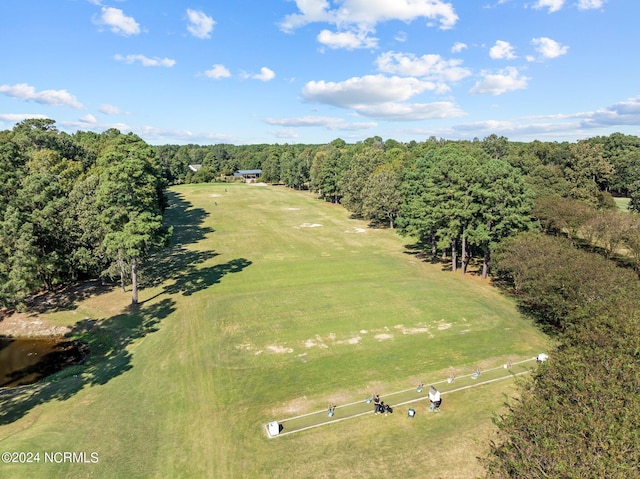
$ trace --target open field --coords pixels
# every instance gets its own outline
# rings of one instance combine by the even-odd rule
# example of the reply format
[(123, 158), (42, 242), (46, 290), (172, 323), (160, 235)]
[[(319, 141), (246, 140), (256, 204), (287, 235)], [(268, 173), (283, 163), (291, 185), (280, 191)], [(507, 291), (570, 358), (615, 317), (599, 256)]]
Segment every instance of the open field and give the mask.
[(475, 456), (483, 455), (494, 428), (490, 419), (516, 391), (514, 379), (444, 394), (442, 412), (430, 415), (426, 401), (415, 403), (416, 418), (408, 418), (404, 406), (388, 417), (368, 415), (273, 439), (267, 437), (263, 424), (275, 419), (289, 418), (356, 401), (446, 379), (453, 371), (457, 377), (529, 358), (548, 349), (548, 340), (528, 321), (521, 317), (514, 303), (477, 277), (442, 272), (442, 266), (422, 262), (393, 231), (368, 229), (366, 223), (349, 219), (344, 208), (315, 200), (311, 195), (282, 188), (221, 184), (180, 186), (171, 190), (172, 205), (167, 214), (176, 231), (172, 250), (153, 259), (145, 270), (140, 308), (128, 309), (129, 295), (116, 290), (82, 298), (78, 303), (40, 316), (54, 326), (71, 325), (74, 335), (88, 341), (93, 354), (87, 363), (61, 372), (50, 382), (0, 395), (0, 451), (59, 451), (98, 452), (97, 464), (39, 462), (34, 464), (0, 464), (2, 477), (123, 477), (302, 478), (417, 477), (470, 478), (482, 473)]
[(619, 209), (623, 211), (628, 211), (628, 206), (631, 198), (614, 197), (614, 200)]

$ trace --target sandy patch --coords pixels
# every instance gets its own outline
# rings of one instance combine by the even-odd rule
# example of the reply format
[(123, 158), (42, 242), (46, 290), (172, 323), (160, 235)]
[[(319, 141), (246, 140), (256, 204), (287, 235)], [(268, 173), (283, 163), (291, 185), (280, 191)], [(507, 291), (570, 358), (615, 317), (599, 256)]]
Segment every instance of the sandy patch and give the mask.
[(427, 333), (429, 332), (429, 328), (425, 327), (421, 327), (419, 328), (406, 328), (402, 329), (402, 333), (406, 335), (409, 334), (416, 334)]
[(452, 324), (450, 323), (448, 323), (440, 322), (437, 327), (439, 331), (440, 330), (446, 330), (450, 328), (451, 328)]
[(353, 337), (346, 340), (336, 341), (335, 345), (336, 344), (338, 345), (345, 344), (350, 344), (352, 345), (360, 343), (360, 341), (363, 339), (359, 336), (355, 336), (357, 337)]
[(320, 336), (316, 336), (315, 340), (311, 339), (307, 339), (304, 343), (305, 347), (310, 348), (314, 347), (318, 347), (323, 349), (327, 349), (328, 347)]
[(374, 336), (375, 339), (379, 341), (381, 341), (393, 338), (393, 334), (383, 333), (382, 334), (378, 334)]
[(220, 197), (223, 195), (219, 194), (211, 194), (210, 197)]
[(363, 329), (361, 331), (360, 329), (360, 334), (367, 334), (368, 332), (367, 330)]
[(274, 417), (285, 416), (291, 416), (295, 415), (300, 414), (309, 410), (311, 402), (304, 396), (299, 398), (294, 399), (286, 403), (279, 407), (272, 409), (272, 414)]
[(288, 353), (292, 353), (293, 349), (292, 348), (284, 347), (276, 345), (270, 345), (266, 348), (274, 352), (279, 354)]
[(250, 351), (254, 348), (253, 347), (251, 344), (247, 343), (243, 344), (237, 344), (235, 347), (237, 350)]
[(294, 207), (288, 207), (290, 208), (286, 208), (286, 210), (291, 211), (296, 211), (300, 210), (300, 208)]
[(0, 335), (16, 337), (35, 337), (62, 336), (71, 331), (71, 328), (66, 326), (55, 326), (46, 323), (36, 316), (33, 316), (22, 313), (16, 313), (2, 318), (0, 315)]
[(431, 332), (429, 327), (420, 325), (420, 324), (415, 327), (408, 328), (401, 324), (394, 326), (394, 328), (400, 330), (404, 335), (415, 334), (427, 333)]
[(322, 224), (312, 223), (303, 223), (297, 227), (300, 228), (313, 228), (320, 227), (324, 226)]
[(247, 182), (246, 183), (252, 186), (258, 186), (262, 187), (264, 186), (268, 186), (268, 184), (263, 182), (254, 182), (253, 180), (249, 179), (245, 181)]

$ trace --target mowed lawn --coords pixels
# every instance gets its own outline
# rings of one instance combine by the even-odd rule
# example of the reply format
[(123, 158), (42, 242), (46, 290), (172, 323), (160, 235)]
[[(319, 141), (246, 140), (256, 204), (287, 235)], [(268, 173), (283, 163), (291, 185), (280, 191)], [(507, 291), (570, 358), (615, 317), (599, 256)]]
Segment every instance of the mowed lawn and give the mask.
[[(495, 430), (491, 419), (518, 390), (512, 379), (445, 395), (440, 414), (429, 413), (424, 401), (414, 405), (418, 415), (409, 419), (405, 405), (387, 417), (370, 415), (270, 439), (263, 428), (271, 420), (283, 419), (371, 397), (446, 379), (453, 370), (458, 376), (534, 356), (550, 347), (548, 339), (520, 315), (513, 301), (475, 275), (452, 274), (417, 257), (409, 247), (411, 241), (389, 230), (368, 228), (366, 222), (352, 220), (342, 207), (319, 201), (309, 194), (275, 186), (207, 184), (173, 187), (167, 219), (175, 228), (174, 246), (149, 262), (143, 273), (140, 308), (129, 310), (130, 294), (115, 290), (83, 299), (71, 307), (41, 316), (50, 323), (75, 325), (74, 335), (89, 340), (93, 353), (87, 364), (61, 372), (50, 382), (27, 389), (23, 395), (0, 395), (0, 450), (41, 452), (40, 463), (0, 465), (1, 477), (209, 478), (350, 478), (475, 477), (483, 471), (476, 457), (484, 455)], [(44, 451), (98, 452), (98, 463), (44, 462)]]

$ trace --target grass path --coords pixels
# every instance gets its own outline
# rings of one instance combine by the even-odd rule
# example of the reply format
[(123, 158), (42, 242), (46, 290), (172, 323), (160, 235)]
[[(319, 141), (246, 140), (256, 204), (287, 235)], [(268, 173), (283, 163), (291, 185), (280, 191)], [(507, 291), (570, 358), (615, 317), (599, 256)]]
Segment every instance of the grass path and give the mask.
[(414, 256), (394, 231), (368, 229), (365, 223), (349, 219), (346, 210), (288, 189), (242, 185), (186, 185), (172, 188), (172, 205), (166, 216), (175, 227), (175, 244), (170, 251), (153, 259), (142, 273), (141, 307), (128, 309), (129, 295), (116, 290), (87, 299), (71, 308), (41, 316), (53, 325), (72, 325), (75, 335), (89, 341), (93, 353), (87, 364), (63, 371), (50, 381), (17, 393), (0, 395), (0, 449), (4, 451), (80, 451), (100, 453), (98, 464), (56, 463), (0, 464), (2, 477), (210, 478), (327, 477), (472, 477), (480, 472), (476, 457), (483, 454), (493, 427), (490, 419), (515, 390), (514, 381), (503, 381), (449, 395), (440, 415), (427, 415), (418, 402), (418, 415), (411, 421), (399, 414), (384, 419), (368, 416), (271, 440), (263, 433), (263, 425), (274, 418), (292, 417), (324, 409), (329, 402), (344, 404), (366, 391), (383, 395), (447, 377), (452, 367), (459, 374), (533, 356), (549, 347), (547, 339), (519, 314), (513, 302), (476, 277), (451, 274)]

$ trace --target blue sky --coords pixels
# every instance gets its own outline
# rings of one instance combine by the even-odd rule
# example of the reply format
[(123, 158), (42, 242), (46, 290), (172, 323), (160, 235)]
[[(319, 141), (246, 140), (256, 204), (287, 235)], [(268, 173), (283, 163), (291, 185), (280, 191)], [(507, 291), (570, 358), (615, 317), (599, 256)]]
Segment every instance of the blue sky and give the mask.
[(4, 45), (0, 71), (0, 129), (8, 129), (29, 116), (53, 118), (62, 131), (90, 130), (99, 132), (111, 127), (134, 132), (151, 144), (179, 144), (324, 143), (340, 138), (351, 143), (375, 136), (402, 141), (422, 141), (432, 136), (449, 139), (481, 139), (493, 133), (518, 141), (570, 141), (617, 132), (640, 135), (640, 64), (636, 57), (640, 41), (637, 24), (640, 6), (637, 0), (279, 0), (188, 1), (172, 0), (2, 0), (0, 7), (0, 39)]

